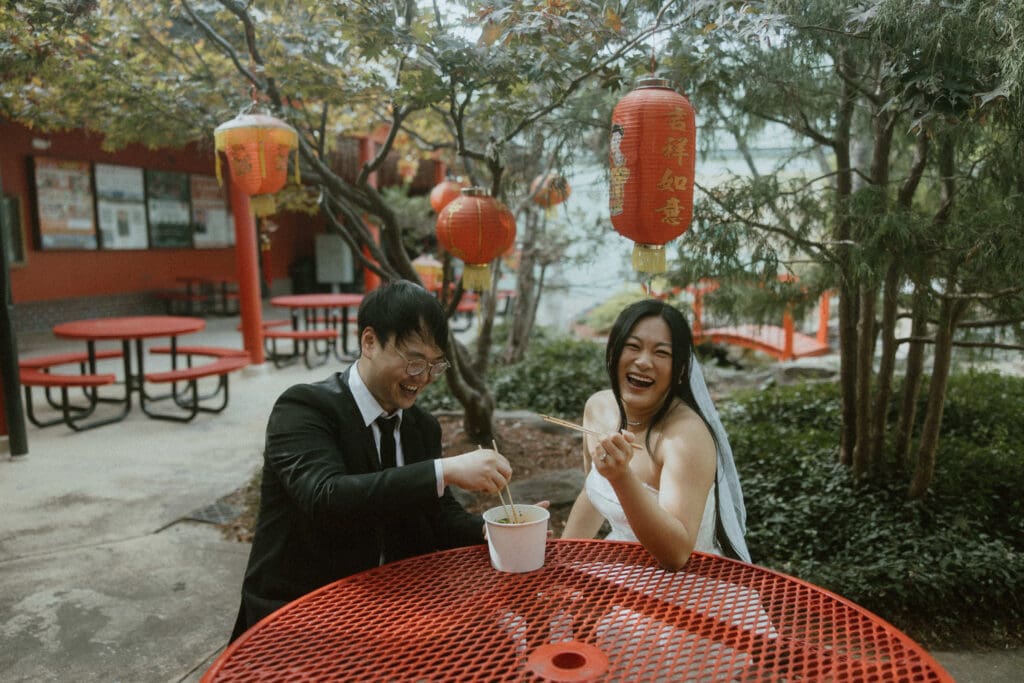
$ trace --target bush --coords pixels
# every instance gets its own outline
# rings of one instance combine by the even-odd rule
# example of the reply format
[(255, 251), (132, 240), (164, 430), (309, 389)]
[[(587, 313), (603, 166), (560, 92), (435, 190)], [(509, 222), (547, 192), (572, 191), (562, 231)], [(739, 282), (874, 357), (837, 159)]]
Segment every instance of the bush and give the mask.
[(884, 617), (929, 646), (959, 647), (1022, 639), (1024, 617), (1024, 531), (1020, 492), (1024, 489), (1024, 436), (1015, 424), (1024, 400), (1024, 379), (973, 375), (950, 381), (948, 404), (952, 419), (943, 422), (933, 487), (924, 500), (906, 501), (906, 480), (895, 476), (879, 481), (853, 482), (847, 467), (837, 464), (839, 429), (839, 388), (833, 384), (803, 385), (738, 396), (721, 410), (737, 457), (748, 513), (748, 544), (756, 562), (827, 588)]
[(604, 346), (591, 341), (561, 337), (532, 343), (527, 357), (520, 363), (496, 369), (492, 387), (498, 405), (505, 409), (529, 409), (539, 413), (580, 419), (586, 399), (596, 391), (609, 385), (604, 365)]
[[(540, 413), (579, 419), (586, 400), (592, 393), (608, 385), (603, 358), (604, 346), (591, 341), (553, 335), (546, 331), (540, 331), (533, 339), (527, 356), (522, 362), (510, 365), (491, 364), (488, 375), (488, 382), (499, 410), (528, 409)], [(432, 384), (416, 403), (430, 411), (462, 409), (451, 395), (444, 381)]]

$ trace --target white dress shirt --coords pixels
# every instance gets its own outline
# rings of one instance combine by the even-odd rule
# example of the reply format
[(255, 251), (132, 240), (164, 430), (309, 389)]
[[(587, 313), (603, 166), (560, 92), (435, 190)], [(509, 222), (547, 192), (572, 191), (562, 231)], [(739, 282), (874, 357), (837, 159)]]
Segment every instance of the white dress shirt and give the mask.
[[(405, 464), (400, 435), (400, 428), (403, 411), (401, 408), (389, 416), (364, 383), (358, 369), (359, 360), (357, 359), (349, 376), (349, 386), (355, 401), (365, 425), (372, 427), (375, 442), (379, 455), (380, 451), (381, 430), (376, 422), (377, 418), (382, 416), (388, 418), (398, 415), (398, 420), (394, 433), (396, 444), (396, 466), (400, 467)], [(440, 459), (434, 459), (434, 466), (438, 498), (444, 494), (443, 476), (443, 466)]]

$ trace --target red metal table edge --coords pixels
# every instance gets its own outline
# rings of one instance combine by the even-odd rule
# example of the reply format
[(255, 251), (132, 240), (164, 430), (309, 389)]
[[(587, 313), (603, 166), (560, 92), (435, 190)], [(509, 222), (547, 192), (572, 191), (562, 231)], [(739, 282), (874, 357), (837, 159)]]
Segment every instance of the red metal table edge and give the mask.
[[(907, 649), (915, 653), (934, 673), (941, 683), (957, 683), (950, 673), (923, 647), (889, 622), (874, 613), (827, 589), (785, 573), (751, 563), (693, 550), (692, 556), (712, 559), (716, 562), (725, 562), (747, 567), (754, 567), (757, 571), (773, 575), (785, 581), (797, 584), (829, 597), (867, 618), (882, 628)], [(305, 602), (333, 589), (337, 583), (353, 580), (384, 571), (393, 571), (395, 565), (422, 561), (422, 554), (375, 567), (333, 581), (290, 602), (263, 618), (251, 627), (221, 653), (202, 676), (200, 683), (214, 683), (220, 671), (238, 650), (244, 648), (248, 640), (256, 635), (262, 627), (273, 622), (289, 611), (301, 608)], [(625, 543), (636, 546), (641, 544), (597, 539), (548, 539), (547, 544), (588, 544)], [(428, 555), (435, 556), (467, 552), (467, 546), (433, 552)], [(469, 546), (478, 549), (482, 554), (487, 554), (487, 545)], [(635, 565), (658, 568), (652, 557), (648, 565)], [(691, 563), (689, 560), (679, 572), (686, 572)]]

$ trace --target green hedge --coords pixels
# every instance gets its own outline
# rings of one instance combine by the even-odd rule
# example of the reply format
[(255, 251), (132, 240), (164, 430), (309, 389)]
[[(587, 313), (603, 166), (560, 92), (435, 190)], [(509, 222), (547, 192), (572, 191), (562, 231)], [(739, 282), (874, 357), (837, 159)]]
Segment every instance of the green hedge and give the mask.
[[(506, 366), (492, 361), (488, 375), (488, 381), (499, 409), (504, 410), (528, 409), (538, 413), (549, 414), (576, 420), (580, 418), (586, 399), (597, 390), (609, 386), (604, 366), (604, 346), (592, 341), (552, 335), (540, 330), (532, 341), (527, 358), (516, 364)], [(459, 410), (460, 406), (451, 395), (444, 380), (431, 385), (416, 403), (430, 410)]]
[(933, 485), (922, 501), (906, 501), (906, 478), (896, 475), (856, 484), (845, 467), (838, 464), (839, 390), (835, 383), (784, 387), (737, 397), (722, 409), (740, 472), (748, 513), (748, 543), (755, 561), (827, 588), (879, 614), (931, 646), (964, 646), (1019, 641), (1024, 633), (1024, 521), (1021, 499), (1024, 483), (1024, 433), (1017, 424), (1024, 401), (1024, 379), (969, 373), (951, 378)]

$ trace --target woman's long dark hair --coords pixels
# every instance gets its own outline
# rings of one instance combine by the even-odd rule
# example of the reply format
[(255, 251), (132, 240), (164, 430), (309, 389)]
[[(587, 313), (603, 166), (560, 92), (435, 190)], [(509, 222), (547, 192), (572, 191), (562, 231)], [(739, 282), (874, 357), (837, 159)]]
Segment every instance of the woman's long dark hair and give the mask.
[[(652, 426), (664, 417), (672, 404), (671, 397), (676, 397), (693, 410), (705, 423), (714, 439), (714, 433), (696, 402), (690, 383), (690, 375), (694, 344), (691, 329), (682, 313), (667, 303), (656, 299), (646, 299), (631, 304), (621, 311), (610, 331), (606, 349), (606, 366), (620, 415), (620, 430), (628, 426), (622, 401), (618, 373), (618, 366), (626, 341), (638, 322), (649, 317), (659, 317), (665, 321), (670, 331), (672, 350), (672, 364), (671, 375), (674, 379), (666, 398), (655, 414), (651, 422)], [(650, 429), (647, 435), (647, 447), (650, 451)]]

